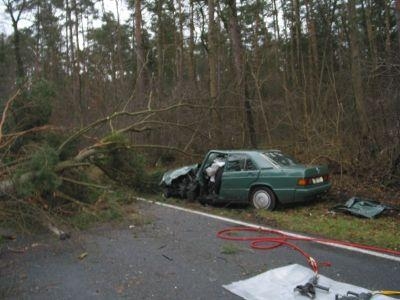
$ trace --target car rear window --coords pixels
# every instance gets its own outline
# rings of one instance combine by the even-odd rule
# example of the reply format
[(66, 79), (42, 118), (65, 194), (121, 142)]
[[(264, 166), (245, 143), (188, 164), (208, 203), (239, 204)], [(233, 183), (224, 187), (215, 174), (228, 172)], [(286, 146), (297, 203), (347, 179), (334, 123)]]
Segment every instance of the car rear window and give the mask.
[(270, 151), (272, 152), (264, 152), (263, 154), (275, 163), (281, 166), (292, 166), (297, 165), (297, 162), (289, 156), (286, 155), (280, 152), (274, 152)]

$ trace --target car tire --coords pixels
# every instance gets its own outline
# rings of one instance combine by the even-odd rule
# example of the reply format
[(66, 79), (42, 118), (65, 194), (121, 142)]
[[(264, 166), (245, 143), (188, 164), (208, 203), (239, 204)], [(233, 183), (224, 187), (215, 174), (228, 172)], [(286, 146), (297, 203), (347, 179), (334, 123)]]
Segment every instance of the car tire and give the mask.
[(274, 210), (274, 209), (276, 205), (276, 197), (272, 190), (266, 187), (259, 187), (254, 189), (251, 193), (250, 200), (253, 206), (257, 209), (259, 209)]

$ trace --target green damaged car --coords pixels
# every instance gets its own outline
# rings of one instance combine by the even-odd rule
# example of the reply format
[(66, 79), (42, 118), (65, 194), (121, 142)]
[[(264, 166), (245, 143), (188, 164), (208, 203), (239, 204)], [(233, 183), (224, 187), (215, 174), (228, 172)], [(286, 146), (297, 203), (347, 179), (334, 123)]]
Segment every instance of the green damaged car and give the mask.
[(166, 172), (163, 177), (160, 184), (164, 190), (164, 196), (186, 198), (190, 200), (198, 200), (203, 203), (251, 203), (255, 208), (273, 210), (278, 203), (288, 203), (309, 201), (327, 192), (331, 186), (328, 167), (324, 165), (314, 166), (299, 164), (290, 157), (277, 150), (210, 150), (201, 164), (188, 166)]

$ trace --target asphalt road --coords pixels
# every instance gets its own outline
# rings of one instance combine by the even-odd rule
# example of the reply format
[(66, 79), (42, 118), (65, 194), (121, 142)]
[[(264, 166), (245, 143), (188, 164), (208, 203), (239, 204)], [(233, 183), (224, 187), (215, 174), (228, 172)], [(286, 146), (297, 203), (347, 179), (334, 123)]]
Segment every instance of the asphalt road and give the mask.
[[(295, 263), (307, 266), (304, 257), (291, 249), (283, 247), (270, 251), (260, 251), (249, 249), (246, 243), (220, 240), (216, 236), (217, 231), (233, 225), (226, 222), (184, 212), (169, 208), (147, 203), (138, 203), (141, 213), (150, 220), (144, 226), (130, 226), (126, 223), (116, 225), (107, 224), (73, 235), (71, 239), (62, 242), (49, 235), (25, 237), (9, 243), (0, 254), (0, 299), (117, 299), (121, 298), (134, 299), (241, 299), (223, 288), (221, 285), (248, 278), (271, 269)], [(331, 262), (333, 266), (320, 269), (321, 274), (336, 280), (368, 288), (372, 290), (387, 289), (400, 289), (400, 262), (312, 243), (296, 243), (318, 260)], [(84, 253), (88, 253), (86, 257), (78, 257)], [(22, 249), (23, 253), (15, 252)]]

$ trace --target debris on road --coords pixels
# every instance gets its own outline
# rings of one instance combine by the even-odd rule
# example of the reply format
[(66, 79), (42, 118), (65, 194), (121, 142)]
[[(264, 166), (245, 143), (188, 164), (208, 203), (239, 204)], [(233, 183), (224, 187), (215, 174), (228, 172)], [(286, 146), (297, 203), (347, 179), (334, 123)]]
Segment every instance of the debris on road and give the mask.
[(13, 248), (8, 246), (7, 248), (8, 250), (9, 251), (13, 253), (19, 253), (21, 254), (26, 252), (27, 248), (28, 247), (24, 247), (19, 249)]
[(49, 230), (57, 236), (58, 236), (60, 240), (65, 240), (70, 238), (71, 237), (70, 234), (59, 229), (52, 224), (50, 223), (48, 223), (47, 226)]
[(174, 260), (166, 255), (162, 254), (163, 257), (170, 261), (172, 261)]
[(88, 253), (86, 252), (81, 253), (78, 257), (78, 259), (82, 260), (87, 257)]

